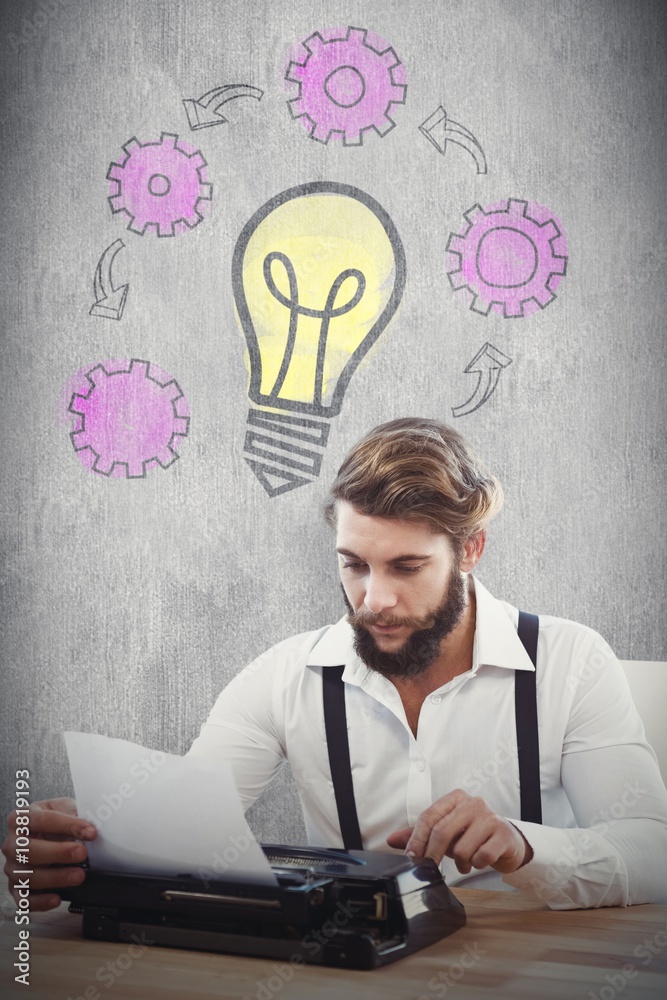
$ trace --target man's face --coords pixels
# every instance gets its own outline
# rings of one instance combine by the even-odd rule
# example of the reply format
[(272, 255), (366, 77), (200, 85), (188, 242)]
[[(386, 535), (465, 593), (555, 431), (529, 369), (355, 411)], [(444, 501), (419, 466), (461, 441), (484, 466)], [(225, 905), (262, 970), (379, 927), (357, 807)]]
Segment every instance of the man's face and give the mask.
[(349, 504), (340, 502), (337, 509), (337, 547), (340, 575), (351, 624), (355, 632), (355, 650), (368, 666), (389, 677), (411, 678), (423, 673), (439, 655), (441, 641), (460, 621), (466, 606), (466, 583), (460, 569), (461, 561), (447, 535), (431, 532), (426, 524), (400, 519), (372, 517), (360, 514)]

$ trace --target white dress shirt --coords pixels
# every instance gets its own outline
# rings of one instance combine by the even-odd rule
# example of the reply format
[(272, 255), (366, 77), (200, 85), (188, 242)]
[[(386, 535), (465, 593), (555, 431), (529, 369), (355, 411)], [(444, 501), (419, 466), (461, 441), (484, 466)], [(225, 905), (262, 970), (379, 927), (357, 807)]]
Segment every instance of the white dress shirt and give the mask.
[(355, 801), (365, 850), (389, 851), (387, 834), (414, 824), (421, 812), (456, 787), (483, 798), (496, 813), (513, 821), (533, 848), (533, 859), (516, 872), (502, 877), (491, 868), (460, 875), (453, 861), (445, 857), (440, 867), (448, 883), (480, 888), (514, 888), (531, 894), (556, 909), (667, 900), (667, 793), (620, 664), (603, 638), (586, 626), (550, 616), (540, 616), (537, 683), (543, 825), (521, 821), (514, 701), (514, 671), (535, 669), (516, 632), (518, 610), (494, 598), (475, 577), (476, 621), (472, 668), (426, 696), (420, 712), (416, 737), (412, 735), (398, 691), (388, 679), (366, 667), (353, 650), (353, 631), (344, 618), (334, 625), (287, 639), (264, 653), (238, 674), (221, 693), (188, 754), (200, 756), (224, 756), (230, 760), (244, 808), (250, 807), (285, 760), (289, 760), (301, 801), (310, 845), (342, 847), (325, 736), (322, 694), (322, 670), (342, 664)]

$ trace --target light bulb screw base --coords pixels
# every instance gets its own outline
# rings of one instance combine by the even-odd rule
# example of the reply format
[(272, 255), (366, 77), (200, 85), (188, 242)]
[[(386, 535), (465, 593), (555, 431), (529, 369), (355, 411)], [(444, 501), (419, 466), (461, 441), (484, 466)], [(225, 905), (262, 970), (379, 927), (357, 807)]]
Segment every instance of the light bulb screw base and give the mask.
[(282, 413), (251, 408), (248, 413), (246, 434), (244, 446), (245, 460), (270, 497), (278, 495), (308, 484), (319, 475), (330, 430), (329, 422), (303, 417), (298, 417)]

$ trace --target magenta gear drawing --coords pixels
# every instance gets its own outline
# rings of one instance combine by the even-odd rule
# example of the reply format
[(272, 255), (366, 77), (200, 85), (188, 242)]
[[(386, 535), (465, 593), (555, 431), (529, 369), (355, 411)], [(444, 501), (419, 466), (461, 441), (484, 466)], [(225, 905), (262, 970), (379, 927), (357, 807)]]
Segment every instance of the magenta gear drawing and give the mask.
[(568, 257), (566, 241), (561, 225), (548, 208), (533, 202), (511, 198), (482, 208), (477, 204), (463, 215), (469, 225), (458, 234), (451, 233), (446, 248), (449, 254), (447, 271), (451, 286), (456, 291), (467, 290), (471, 295), (470, 309), (487, 316), (492, 310), (507, 317), (526, 317), (554, 301), (556, 289), (566, 274)]
[(82, 462), (95, 473), (114, 478), (145, 478), (148, 469), (158, 465), (165, 469), (179, 459), (175, 447), (189, 432), (189, 407), (177, 381), (151, 365), (149, 370), (149, 362), (137, 359), (100, 363), (80, 374), (78, 382), (82, 390), (84, 380), (88, 390), (72, 393), (68, 411), (77, 417), (75, 428), (70, 435), (73, 446)]
[(195, 228), (204, 218), (212, 197), (212, 185), (206, 181), (206, 162), (200, 151), (186, 143), (178, 144), (178, 135), (163, 132), (159, 141), (142, 144), (134, 136), (122, 147), (126, 155), (122, 162), (110, 164), (106, 176), (116, 187), (112, 189), (108, 200), (113, 213), (125, 212), (129, 217), (128, 229), (143, 236), (148, 227), (155, 227), (158, 237), (168, 237)]
[(393, 48), (374, 36), (378, 48), (367, 40), (368, 30), (348, 27), (345, 37), (324, 38), (335, 30), (315, 32), (302, 43), (308, 54), (303, 62), (291, 61), (284, 79), (299, 85), (299, 95), (287, 102), (292, 117), (301, 118), (310, 130), (311, 138), (326, 144), (333, 135), (342, 136), (344, 145), (362, 145), (364, 131), (373, 129), (381, 136), (386, 135), (396, 124), (388, 115), (392, 105), (405, 103), (407, 87), (401, 82), (405, 69)]

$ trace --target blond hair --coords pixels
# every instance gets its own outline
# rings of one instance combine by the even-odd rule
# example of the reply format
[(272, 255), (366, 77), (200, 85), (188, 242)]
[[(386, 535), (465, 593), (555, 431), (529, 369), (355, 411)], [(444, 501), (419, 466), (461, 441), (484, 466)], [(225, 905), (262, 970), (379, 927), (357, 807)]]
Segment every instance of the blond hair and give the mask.
[(459, 544), (483, 529), (501, 509), (503, 501), (502, 487), (496, 478), (487, 473), (480, 461), (459, 433), (447, 425), (430, 419), (409, 417), (395, 420), (377, 426), (355, 445), (344, 460), (332, 485), (324, 509), (326, 521), (335, 527), (337, 502), (348, 502), (358, 513), (372, 516), (420, 521), (429, 525), (434, 532), (447, 534)]

